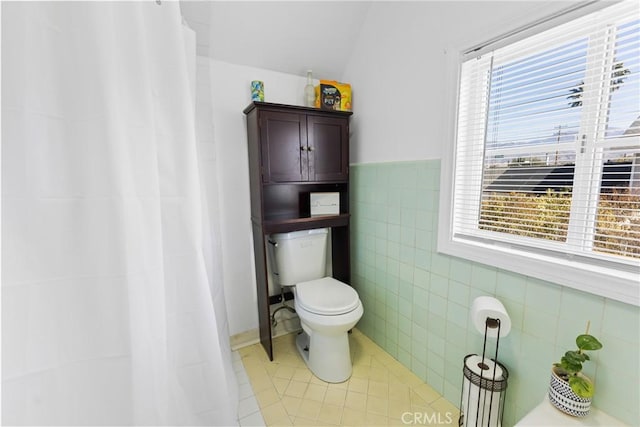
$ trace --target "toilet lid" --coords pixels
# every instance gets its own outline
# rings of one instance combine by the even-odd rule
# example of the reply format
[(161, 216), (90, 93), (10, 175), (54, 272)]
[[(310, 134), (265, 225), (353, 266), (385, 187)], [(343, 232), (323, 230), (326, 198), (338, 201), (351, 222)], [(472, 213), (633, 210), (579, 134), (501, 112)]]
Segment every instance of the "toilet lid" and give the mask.
[(331, 277), (325, 277), (320, 279), (304, 282), (296, 284), (296, 295), (297, 303), (304, 309), (312, 313), (323, 315), (337, 315), (347, 313), (357, 308), (360, 301), (357, 292), (350, 286)]

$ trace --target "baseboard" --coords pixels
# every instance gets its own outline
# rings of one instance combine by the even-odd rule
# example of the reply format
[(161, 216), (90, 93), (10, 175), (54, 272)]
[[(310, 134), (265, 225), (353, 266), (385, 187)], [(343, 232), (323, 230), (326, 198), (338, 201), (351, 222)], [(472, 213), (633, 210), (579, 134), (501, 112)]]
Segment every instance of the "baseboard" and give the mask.
[[(302, 330), (299, 318), (296, 314), (288, 310), (282, 310), (277, 313), (276, 318), (277, 322), (276, 326), (271, 328), (272, 338), (274, 338), (292, 333), (296, 333)], [(260, 337), (259, 328), (248, 330), (230, 337), (230, 343), (232, 351), (251, 345), (255, 344), (260, 342)], [(270, 313), (275, 313), (278, 308), (282, 307), (281, 297), (278, 295), (280, 302), (270, 305)], [(293, 299), (293, 294), (291, 293), (285, 293), (285, 300), (289, 300), (289, 294)]]
[[(235, 351), (241, 348), (258, 343), (260, 342), (259, 329), (257, 328), (231, 336), (230, 339), (231, 350)], [(280, 323), (276, 327), (272, 329), (272, 338), (274, 338), (292, 333), (296, 333), (302, 330), (300, 326), (298, 318), (294, 315), (294, 319), (286, 319), (291, 321), (291, 323), (287, 322), (287, 324)]]
[(241, 348), (258, 343), (260, 342), (259, 333), (259, 329), (258, 328), (246, 331), (232, 336), (230, 338), (231, 351), (235, 351)]

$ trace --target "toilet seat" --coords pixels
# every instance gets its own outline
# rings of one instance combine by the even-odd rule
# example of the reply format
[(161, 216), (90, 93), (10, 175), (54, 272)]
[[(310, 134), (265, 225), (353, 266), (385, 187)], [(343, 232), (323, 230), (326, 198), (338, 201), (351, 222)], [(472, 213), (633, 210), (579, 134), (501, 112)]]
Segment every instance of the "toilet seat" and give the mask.
[(331, 316), (339, 315), (348, 313), (356, 309), (360, 303), (357, 292), (350, 286), (331, 277), (324, 277), (324, 278), (303, 282), (296, 284), (296, 294), (297, 304), (308, 312), (320, 315)]

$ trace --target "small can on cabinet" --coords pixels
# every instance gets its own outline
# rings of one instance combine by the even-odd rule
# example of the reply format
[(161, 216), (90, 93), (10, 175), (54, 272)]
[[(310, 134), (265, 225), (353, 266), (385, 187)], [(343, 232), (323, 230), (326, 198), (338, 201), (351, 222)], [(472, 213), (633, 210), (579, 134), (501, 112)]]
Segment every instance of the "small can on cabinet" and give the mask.
[(261, 81), (255, 80), (251, 82), (251, 97), (252, 101), (256, 101), (263, 102), (264, 100), (264, 83)]

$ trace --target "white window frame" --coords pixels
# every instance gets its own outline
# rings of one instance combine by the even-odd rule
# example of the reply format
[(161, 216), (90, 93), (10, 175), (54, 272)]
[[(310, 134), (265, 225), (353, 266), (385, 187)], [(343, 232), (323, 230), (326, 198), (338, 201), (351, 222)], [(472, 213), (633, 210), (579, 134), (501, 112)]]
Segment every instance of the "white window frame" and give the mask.
[[(438, 238), (437, 250), (442, 253), (478, 262), (551, 282), (597, 295), (635, 305), (640, 307), (640, 263), (629, 268), (629, 264), (617, 266), (614, 262), (603, 262), (578, 255), (562, 254), (549, 250), (534, 249), (517, 242), (509, 242), (508, 238), (501, 241), (490, 240), (468, 236), (454, 236), (453, 231), (455, 158), (456, 154), (458, 103), (461, 68), (466, 52), (475, 51), (475, 47), (467, 45), (465, 48), (453, 47), (446, 49), (446, 84), (448, 95), (445, 100), (446, 122), (443, 136), (449, 144), (449, 149), (444, 151), (442, 156)], [(543, 20), (527, 25), (509, 34), (495, 38), (483, 45), (506, 45), (587, 14), (609, 5), (611, 3), (598, 2), (582, 6), (575, 6)]]

